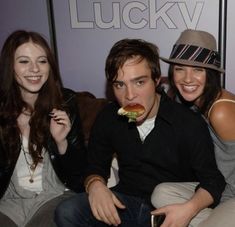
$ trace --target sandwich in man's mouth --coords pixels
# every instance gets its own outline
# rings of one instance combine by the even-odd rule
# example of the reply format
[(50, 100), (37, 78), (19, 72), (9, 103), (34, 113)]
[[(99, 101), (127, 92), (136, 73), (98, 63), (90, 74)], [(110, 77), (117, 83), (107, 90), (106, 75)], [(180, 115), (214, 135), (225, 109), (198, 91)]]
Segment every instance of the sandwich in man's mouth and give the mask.
[(128, 122), (136, 122), (136, 119), (142, 115), (144, 114), (145, 110), (145, 109), (142, 105), (138, 104), (130, 104), (124, 107), (121, 107), (118, 111), (119, 116), (120, 115), (125, 116), (129, 119)]

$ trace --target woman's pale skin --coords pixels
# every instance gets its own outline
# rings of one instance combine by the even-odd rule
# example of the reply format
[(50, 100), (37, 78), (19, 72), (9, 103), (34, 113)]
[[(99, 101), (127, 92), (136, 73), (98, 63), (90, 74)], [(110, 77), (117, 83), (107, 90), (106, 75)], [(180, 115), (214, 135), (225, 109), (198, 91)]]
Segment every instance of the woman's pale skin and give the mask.
[[(15, 79), (17, 83), (20, 88), (21, 94), (25, 102), (26, 102), (33, 108), (36, 101), (39, 93), (42, 87), (48, 79), (50, 70), (50, 66), (47, 58), (46, 53), (42, 47), (30, 41), (19, 46), (16, 50), (14, 57), (14, 63)], [(53, 109), (51, 111), (52, 115), (50, 125), (50, 131), (57, 144), (58, 149), (61, 154), (65, 154), (67, 146), (67, 142), (66, 137), (71, 128), (71, 124), (69, 119), (67, 113), (61, 110)], [(24, 109), (17, 119), (21, 132), (24, 137), (29, 138), (30, 126), (29, 127), (30, 114), (29, 110)]]
[[(173, 69), (174, 81), (176, 87), (183, 98), (187, 101), (192, 102), (200, 108), (200, 98), (203, 93), (205, 87), (206, 81), (206, 71), (204, 68), (178, 65), (175, 65)], [(218, 136), (222, 139), (226, 141), (235, 141), (235, 103), (227, 102), (216, 103), (212, 109), (208, 118), (209, 121)], [(226, 99), (235, 100), (235, 95), (231, 93), (224, 89), (223, 89), (220, 96), (216, 99)]]

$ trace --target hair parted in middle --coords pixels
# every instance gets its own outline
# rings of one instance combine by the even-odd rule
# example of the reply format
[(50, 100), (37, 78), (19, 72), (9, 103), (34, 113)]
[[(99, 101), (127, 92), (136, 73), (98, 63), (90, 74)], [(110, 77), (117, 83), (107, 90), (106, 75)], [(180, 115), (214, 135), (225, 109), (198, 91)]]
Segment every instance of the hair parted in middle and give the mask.
[[(6, 156), (9, 161), (15, 161), (18, 156), (21, 144), (20, 131), (17, 120), (23, 109), (28, 109), (31, 113), (30, 124), (29, 151), (35, 164), (41, 160), (41, 155), (42, 149), (47, 143), (49, 128), (50, 127), (48, 113), (54, 108), (62, 109), (63, 100), (62, 93), (62, 84), (58, 66), (54, 55), (45, 38), (40, 34), (36, 32), (23, 30), (17, 30), (10, 34), (6, 40), (2, 48), (0, 58), (0, 105), (1, 109), (0, 114), (0, 122), (1, 126), (0, 135), (3, 139), (7, 152)], [(15, 79), (14, 64), (15, 60), (14, 59), (15, 53), (18, 47), (28, 42), (31, 42), (41, 47), (45, 52), (50, 68), (48, 80), (44, 84), (39, 93), (36, 101), (34, 107), (31, 106), (23, 100), (21, 93), (20, 88)]]

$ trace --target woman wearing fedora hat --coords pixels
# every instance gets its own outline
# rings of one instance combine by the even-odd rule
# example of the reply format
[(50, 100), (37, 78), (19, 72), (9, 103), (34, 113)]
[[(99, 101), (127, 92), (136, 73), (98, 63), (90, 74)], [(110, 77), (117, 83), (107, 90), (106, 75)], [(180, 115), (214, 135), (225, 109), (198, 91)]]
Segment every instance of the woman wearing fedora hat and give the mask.
[(195, 111), (199, 111), (203, 116), (208, 124), (209, 129), (214, 143), (215, 151), (215, 155), (218, 167), (225, 177), (227, 185), (221, 199), (220, 205), (213, 209), (208, 218), (201, 222), (198, 226), (203, 227), (219, 227), (223, 226), (230, 227), (234, 226), (235, 220), (235, 95), (221, 87), (221, 75), (224, 71), (220, 66), (220, 56), (216, 48), (216, 40), (209, 32), (188, 29), (183, 31), (174, 46), (169, 59), (163, 57), (162, 60), (170, 64), (168, 77), (170, 85), (170, 89), (169, 94), (176, 100), (190, 107)]

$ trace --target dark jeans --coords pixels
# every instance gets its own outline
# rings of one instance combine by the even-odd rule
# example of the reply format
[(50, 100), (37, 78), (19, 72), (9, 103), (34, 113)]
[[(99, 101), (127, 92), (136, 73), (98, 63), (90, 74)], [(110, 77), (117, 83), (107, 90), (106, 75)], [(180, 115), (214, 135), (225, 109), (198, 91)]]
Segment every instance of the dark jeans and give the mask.
[[(90, 208), (88, 197), (87, 193), (80, 193), (64, 201), (56, 208), (55, 215), (55, 221), (58, 227), (104, 227), (108, 226), (108, 225), (95, 219)], [(124, 210), (118, 209), (119, 215), (121, 219), (121, 223), (120, 227), (151, 227), (151, 217), (150, 213), (153, 208), (151, 205), (146, 203), (143, 199), (136, 197), (126, 195), (118, 192), (114, 192), (115, 194), (124, 205), (125, 203), (126, 209)]]

